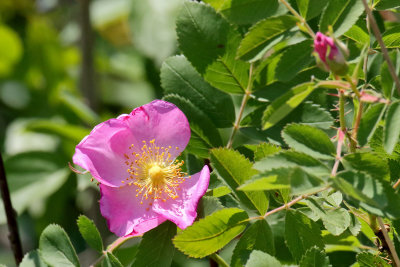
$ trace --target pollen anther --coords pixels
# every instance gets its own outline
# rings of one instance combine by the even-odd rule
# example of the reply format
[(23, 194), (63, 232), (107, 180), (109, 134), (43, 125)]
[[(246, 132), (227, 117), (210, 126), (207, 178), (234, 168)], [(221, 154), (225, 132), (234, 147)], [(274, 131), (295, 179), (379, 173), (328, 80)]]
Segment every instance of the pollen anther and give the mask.
[[(159, 199), (165, 203), (168, 199), (176, 199), (179, 197), (177, 191), (180, 191), (180, 186), (185, 180), (186, 173), (182, 172), (181, 167), (184, 163), (183, 161), (175, 160), (171, 160), (172, 156), (169, 151), (172, 147), (171, 146), (161, 147), (156, 146), (156, 142), (153, 138), (150, 142), (142, 141), (143, 145), (139, 150), (136, 146), (136, 150), (130, 154), (134, 157), (130, 158), (127, 154), (123, 154), (126, 160), (125, 163), (130, 168), (126, 170), (131, 176), (125, 180), (131, 179), (134, 181), (127, 184), (137, 186), (135, 197), (141, 197), (140, 203), (143, 204), (143, 200), (151, 199), (152, 200)], [(130, 145), (129, 148), (133, 149), (135, 145)], [(177, 151), (180, 148), (176, 147)]]

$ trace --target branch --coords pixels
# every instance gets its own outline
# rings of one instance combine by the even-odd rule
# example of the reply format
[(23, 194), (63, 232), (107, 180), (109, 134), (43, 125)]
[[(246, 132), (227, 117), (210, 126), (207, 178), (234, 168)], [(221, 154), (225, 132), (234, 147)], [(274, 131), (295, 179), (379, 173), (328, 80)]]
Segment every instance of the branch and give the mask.
[(263, 216), (252, 217), (247, 220), (260, 219), (264, 219), (270, 215), (285, 209), (287, 209), (289, 208), (298, 202), (311, 196), (328, 189), (331, 187), (329, 186), (327, 186), (323, 188), (313, 192), (302, 195), (294, 199), (288, 203), (281, 206), (265, 213)]
[(375, 19), (370, 8), (369, 7), (366, 1), (367, 0), (362, 0), (363, 4), (369, 20), (370, 24), (370, 25), (377, 40), (381, 48), (383, 55), (383, 56), (386, 61), (388, 65), (388, 69), (396, 85), (396, 87), (400, 95), (400, 82), (399, 78), (396, 74), (396, 72), (393, 64), (388, 54), (388, 51), (382, 39), (382, 37), (379, 29)]
[(384, 237), (384, 239), (389, 248), (390, 254), (395, 264), (395, 266), (400, 267), (400, 261), (396, 251), (394, 245), (392, 241), (388, 235), (387, 231), (384, 224), (382, 220), (382, 218), (378, 217), (377, 219)]
[(94, 74), (93, 61), (93, 37), (91, 24), (90, 19), (90, 0), (80, 0), (80, 15), (81, 37), (81, 49), (82, 63), (80, 77), (80, 88), (82, 93), (90, 107), (94, 110), (97, 110), (98, 104), (97, 92), (96, 91)]
[(253, 72), (253, 64), (250, 65), (249, 74), (249, 79), (247, 87), (245, 93), (243, 97), (238, 116), (233, 127), (233, 129), (230, 137), (227, 144), (227, 148), (231, 148), (232, 146), (234, 137), (236, 133), (240, 126), (240, 122), (243, 115), (244, 110), (248, 100), (252, 91), (252, 86), (253, 78), (252, 80)]
[(2, 158), (0, 153), (0, 183), (1, 195), (3, 202), (6, 214), (9, 232), (10, 232), (9, 237), (11, 247), (13, 251), (16, 264), (18, 266), (21, 261), (22, 261), (23, 255), (21, 242), (18, 230), (18, 226), (16, 217), (16, 213), (13, 208), (11, 202), (9, 189), (7, 184), (6, 175)]

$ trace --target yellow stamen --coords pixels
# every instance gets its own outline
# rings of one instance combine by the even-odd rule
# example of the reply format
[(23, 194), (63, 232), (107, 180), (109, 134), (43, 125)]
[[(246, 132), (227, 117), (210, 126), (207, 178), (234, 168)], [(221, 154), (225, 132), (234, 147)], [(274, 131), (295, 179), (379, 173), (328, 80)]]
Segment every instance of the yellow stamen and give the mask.
[[(184, 174), (181, 170), (181, 166), (185, 163), (183, 161), (173, 160), (170, 152), (171, 146), (163, 147), (156, 146), (156, 141), (154, 139), (148, 142), (142, 141), (143, 145), (139, 150), (136, 146), (136, 152), (131, 153), (132, 158), (125, 154), (124, 153), (125, 163), (128, 167), (127, 172), (130, 176), (125, 180), (133, 180), (127, 184), (137, 186), (135, 197), (141, 197), (140, 202), (142, 205), (144, 200), (151, 199), (150, 205), (152, 205), (152, 200), (159, 199), (165, 203), (168, 199), (176, 199), (179, 197), (177, 191), (181, 190), (180, 186), (185, 180)], [(131, 144), (128, 149), (133, 149), (135, 145)], [(176, 147), (177, 151), (180, 148)]]

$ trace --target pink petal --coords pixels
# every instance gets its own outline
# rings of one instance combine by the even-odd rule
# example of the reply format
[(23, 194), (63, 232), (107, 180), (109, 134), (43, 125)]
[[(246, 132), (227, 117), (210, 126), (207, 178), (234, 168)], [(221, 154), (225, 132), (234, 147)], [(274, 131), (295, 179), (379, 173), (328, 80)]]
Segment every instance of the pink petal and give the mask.
[(136, 142), (130, 130), (125, 122), (119, 119), (111, 119), (96, 126), (89, 135), (84, 138), (76, 147), (75, 153), (73, 157), (73, 162), (78, 165), (87, 170), (90, 171), (91, 175), (101, 183), (109, 186), (118, 187), (122, 185), (121, 181), (128, 177), (127, 168), (124, 156), (131, 144)]
[(184, 229), (192, 224), (197, 216), (197, 212), (196, 211), (198, 203), (200, 199), (205, 193), (209, 185), (210, 173), (208, 166), (204, 166), (201, 172), (195, 174), (191, 176), (191, 178), (186, 177), (186, 179), (180, 186), (180, 190), (177, 191), (179, 196), (176, 200), (169, 199), (165, 202), (158, 199), (153, 204), (153, 210), (167, 219), (173, 222), (182, 229)]
[(177, 157), (184, 149), (188, 143), (190, 138), (190, 129), (188, 121), (182, 111), (173, 104), (162, 100), (155, 100), (148, 104), (142, 106), (133, 110), (130, 117), (125, 116), (121, 118), (127, 122), (133, 134), (138, 143), (144, 141), (148, 142), (154, 139), (157, 146), (164, 147), (172, 146), (170, 152), (173, 158)]
[[(110, 231), (114, 233), (118, 236), (135, 235), (140, 235), (156, 227), (166, 220), (166, 219), (152, 210), (150, 205), (150, 199), (148, 200), (142, 199), (141, 196), (136, 197), (136, 186), (125, 186), (118, 188), (100, 184), (101, 199), (100, 200), (100, 208), (102, 216), (106, 218)], [(142, 200), (144, 204), (139, 204)]]

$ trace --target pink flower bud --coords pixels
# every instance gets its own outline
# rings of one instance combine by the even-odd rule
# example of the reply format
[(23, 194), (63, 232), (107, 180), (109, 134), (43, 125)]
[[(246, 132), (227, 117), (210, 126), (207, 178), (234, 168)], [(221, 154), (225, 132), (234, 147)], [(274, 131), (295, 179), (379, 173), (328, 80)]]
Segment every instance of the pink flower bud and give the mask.
[(348, 66), (345, 58), (344, 53), (347, 54), (347, 51), (343, 52), (343, 49), (346, 49), (344, 45), (341, 45), (337, 43), (331, 38), (325, 35), (318, 31), (314, 40), (314, 53), (317, 59), (317, 65), (322, 69), (326, 71), (331, 71), (336, 74), (343, 75), (347, 73)]

